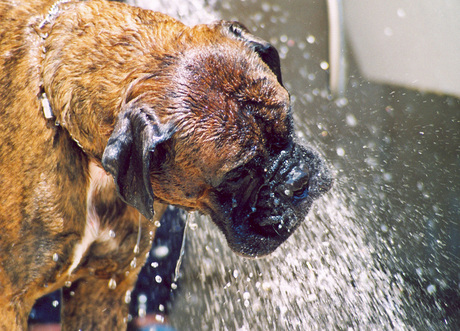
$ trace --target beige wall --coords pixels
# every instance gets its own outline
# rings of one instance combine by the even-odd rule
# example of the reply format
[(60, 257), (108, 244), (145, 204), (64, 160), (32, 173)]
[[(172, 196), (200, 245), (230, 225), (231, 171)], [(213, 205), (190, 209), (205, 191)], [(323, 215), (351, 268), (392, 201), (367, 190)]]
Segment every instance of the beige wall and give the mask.
[(416, 89), (452, 95), (460, 97), (460, 19), (460, 0), (348, 0), (343, 2), (345, 22), (348, 41), (362, 74), (368, 79), (376, 82), (394, 84)]

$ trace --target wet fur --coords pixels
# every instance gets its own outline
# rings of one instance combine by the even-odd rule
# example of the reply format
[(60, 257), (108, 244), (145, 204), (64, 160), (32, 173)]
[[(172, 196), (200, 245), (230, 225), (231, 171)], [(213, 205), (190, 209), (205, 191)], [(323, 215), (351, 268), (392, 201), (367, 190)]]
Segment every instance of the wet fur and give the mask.
[[(258, 206), (271, 199), (268, 189), (272, 190), (289, 177), (293, 162), (305, 162), (304, 171), (323, 180), (322, 184), (311, 181), (309, 191), (326, 192), (330, 186), (330, 180), (316, 154), (301, 152), (293, 144), (289, 97), (282, 85), (278, 54), (269, 44), (251, 35), (237, 23), (222, 22), (190, 28), (165, 15), (121, 4), (102, 1), (60, 3), (58, 15), (42, 28), (38, 27), (55, 1), (11, 1), (0, 1), (0, 330), (25, 330), (28, 314), (37, 298), (63, 287), (62, 329), (125, 329), (128, 307), (124, 302), (126, 294), (134, 285), (149, 249), (155, 228), (152, 206), (154, 200), (157, 220), (168, 203), (210, 214), (225, 234), (233, 250), (249, 256), (269, 253), (290, 235), (306, 212), (299, 212), (298, 219), (282, 236), (261, 227), (260, 239), (266, 237), (274, 244), (267, 246), (261, 241), (249, 245), (238, 243), (252, 227), (238, 233), (236, 219), (231, 207), (232, 199), (241, 204), (240, 211), (246, 211), (259, 193)], [(268, 168), (284, 149), (293, 160), (274, 170), (270, 178), (264, 181), (263, 167)], [(44, 118), (40, 95), (46, 91), (55, 119)], [(244, 172), (241, 181), (237, 181), (242, 166), (264, 188), (256, 191)], [(139, 231), (139, 218), (142, 228), (138, 252), (134, 251)], [(236, 199), (234, 193), (246, 187), (250, 188)], [(116, 281), (117, 287), (108, 288), (109, 281)], [(313, 194), (306, 203), (305, 210), (311, 205)]]

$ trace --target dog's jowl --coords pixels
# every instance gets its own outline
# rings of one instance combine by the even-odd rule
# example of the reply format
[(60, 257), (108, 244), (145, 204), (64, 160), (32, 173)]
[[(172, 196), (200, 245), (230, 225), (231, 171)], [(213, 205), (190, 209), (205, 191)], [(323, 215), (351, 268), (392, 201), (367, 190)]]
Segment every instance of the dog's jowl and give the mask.
[(75, 1), (1, 0), (0, 5), (0, 330), (26, 330), (27, 317), (36, 298), (63, 287), (62, 329), (113, 330), (126, 328), (127, 306), (124, 302), (126, 292), (132, 288), (149, 249), (157, 219), (168, 204), (210, 215), (236, 253), (250, 257), (269, 254), (288, 238), (304, 219), (313, 201), (331, 187), (331, 179), (323, 160), (313, 151), (295, 143), (288, 92), (283, 87), (278, 54), (272, 45), (252, 35), (238, 23), (224, 21), (189, 27), (165, 15), (104, 0)]

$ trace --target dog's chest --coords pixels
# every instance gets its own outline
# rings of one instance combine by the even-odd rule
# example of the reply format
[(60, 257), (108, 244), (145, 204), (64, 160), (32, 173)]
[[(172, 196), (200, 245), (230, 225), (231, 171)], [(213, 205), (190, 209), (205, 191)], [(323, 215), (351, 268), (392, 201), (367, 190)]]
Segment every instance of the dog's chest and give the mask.
[(115, 189), (112, 177), (94, 163), (90, 161), (89, 168), (89, 175), (90, 181), (88, 187), (86, 201), (87, 205), (86, 212), (86, 221), (83, 233), (81, 239), (75, 246), (71, 262), (73, 262), (68, 270), (69, 275), (73, 273), (75, 269), (79, 266), (85, 256), (90, 250), (91, 246), (100, 243), (104, 244), (105, 249), (107, 253), (117, 248), (118, 244), (116, 240), (116, 234), (110, 223), (104, 222), (103, 218), (97, 207), (98, 203), (106, 198), (109, 200), (111, 198), (103, 196), (108, 192), (112, 193)]

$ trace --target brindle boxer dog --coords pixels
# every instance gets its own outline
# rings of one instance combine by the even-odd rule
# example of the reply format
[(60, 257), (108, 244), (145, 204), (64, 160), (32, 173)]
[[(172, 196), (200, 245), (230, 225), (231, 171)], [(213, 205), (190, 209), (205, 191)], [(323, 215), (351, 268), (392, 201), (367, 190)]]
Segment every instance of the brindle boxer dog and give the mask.
[(28, 315), (36, 299), (63, 286), (62, 325), (65, 330), (125, 329), (128, 307), (125, 302), (146, 259), (155, 230), (154, 200), (157, 218), (168, 203), (209, 215), (224, 234), (231, 248), (242, 256), (256, 257), (270, 253), (291, 235), (305, 217), (314, 199), (330, 188), (331, 180), (326, 166), (316, 153), (294, 142), (289, 96), (282, 84), (278, 53), (272, 45), (252, 35), (238, 23), (224, 21), (190, 28), (165, 15), (113, 2), (96, 1), (37, 1), (1, 0), (0, 8), (0, 330), (26, 330)]

